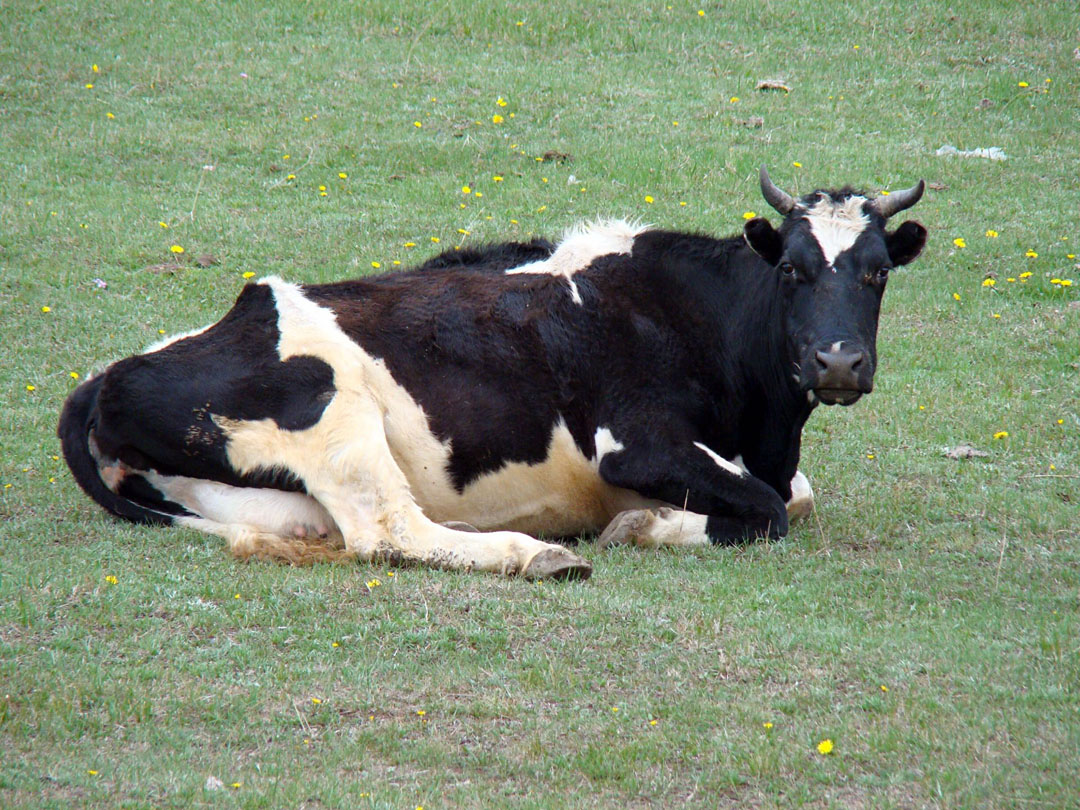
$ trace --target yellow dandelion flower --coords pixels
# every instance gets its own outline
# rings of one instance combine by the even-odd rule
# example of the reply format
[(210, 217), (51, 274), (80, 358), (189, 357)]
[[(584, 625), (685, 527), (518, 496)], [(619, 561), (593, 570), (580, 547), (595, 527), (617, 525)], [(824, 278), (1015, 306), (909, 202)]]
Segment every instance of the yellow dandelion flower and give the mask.
[(825, 739), (818, 743), (817, 748), (818, 752), (822, 755), (828, 755), (834, 750), (834, 742), (830, 739)]
[(1011, 283), (1015, 283), (1017, 278), (1013, 277), (1007, 277), (1007, 282)]
[(321, 699), (317, 697), (312, 697), (311, 700), (313, 704), (318, 705), (322, 703)]
[(27, 392), (33, 392), (36, 390), (36, 386), (32, 384), (27, 384), (25, 387)]
[(413, 122), (413, 126), (416, 128), (422, 128), (422, 122), (418, 120)]
[(282, 157), (283, 160), (289, 160), (291, 156), (290, 154), (284, 154)]
[(292, 180), (296, 179), (296, 175), (291, 173), (287, 175), (286, 180)]
[(497, 124), (501, 124), (504, 120), (503, 116), (499, 115), (500, 114), (496, 114), (492, 116), (492, 123)]
[(644, 200), (647, 204), (651, 204), (654, 202), (654, 198), (650, 195), (645, 195)]
[(79, 375), (80, 376), (78, 372), (72, 371), (73, 372), (69, 372), (69, 377), (75, 380), (79, 379)]
[(737, 96), (732, 96), (729, 101), (733, 104), (739, 102), (740, 98)]
[(462, 194), (463, 194), (467, 195), (472, 193), (472, 188), (468, 185), (463, 185), (461, 189)]
[(992, 318), (996, 319), (1000, 319), (1001, 317), (1000, 313), (992, 313)]
[(802, 168), (803, 164), (800, 163), (802, 162), (795, 161), (791, 164), (796, 168)]
[(426, 712), (422, 709), (418, 709), (417, 711), (416, 709), (416, 714), (419, 716), (425, 716)]
[(93, 89), (94, 86), (93, 83), (88, 83), (85, 85), (85, 89)]
[(775, 725), (771, 722), (766, 721), (762, 724), (763, 728), (767, 731), (772, 729)]
[(474, 196), (478, 198), (482, 198), (483, 197), (483, 193), (479, 191), (475, 191), (477, 192), (474, 192)]
[(953, 292), (952, 296), (956, 301), (960, 301), (961, 297), (959, 293), (958, 293)]
[(107, 119), (111, 120), (115, 120), (115, 115), (111, 112), (107, 112), (106, 115)]
[(1066, 254), (1066, 258), (1070, 260), (1076, 259), (1075, 258), (1075, 254), (1073, 254), (1069, 253), (1071, 254)]
[(1029, 87), (1029, 83), (1025, 81), (1021, 81), (1019, 82), (1018, 83), (1018, 87), (1025, 88)]
[(703, 9), (699, 9), (697, 13), (699, 17), (703, 17), (705, 16), (705, 12)]
[(99, 773), (99, 771), (91, 769), (87, 769), (87, 773), (92, 776), (97, 776)]
[(170, 247), (170, 251), (175, 254), (179, 255), (184, 253), (184, 248), (179, 245), (175, 244)]
[(996, 286), (996, 280), (992, 278), (986, 278), (982, 283), (982, 287), (987, 288)]
[(611, 709), (611, 710), (613, 713), (617, 713), (619, 710), (620, 709), (616, 706), (612, 706)]
[(884, 693), (888, 693), (889, 689), (886, 685), (882, 684), (884, 685), (880, 685), (880, 690)]
[(41, 307), (41, 312), (43, 313), (47, 313), (51, 312), (51, 307), (50, 307), (46, 305)]
[(753, 211), (747, 211), (742, 214), (743, 219), (748, 220), (754, 219), (758, 215)]
[(336, 641), (335, 641), (330, 645), (334, 648), (340, 647), (340, 643)]
[(1038, 253), (1032, 249), (1028, 249), (1025, 253), (1025, 256), (1029, 258), (1038, 258)]
[(672, 125), (675, 127), (679, 127), (679, 123), (676, 119), (675, 121), (672, 121)]
[(961, 237), (962, 238), (955, 238), (952, 243), (958, 248), (966, 248), (966, 244), (965, 240)]
[(231, 787), (235, 789), (239, 789), (242, 785), (242, 782), (235, 782), (230, 784), (230, 788)]
[(96, 64), (92, 64), (91, 69), (93, 73), (99, 73), (99, 66)]
[(247, 279), (249, 279), (255, 276), (255, 272), (251, 271), (246, 271), (242, 273), (242, 278)]
[(339, 172), (337, 176), (341, 179), (347, 179), (348, 177), (347, 173), (345, 172)]
[(1031, 277), (1032, 273), (1031, 271), (1025, 271), (1019, 275), (1019, 277), (1022, 281), (1026, 281), (1027, 278)]
[(380, 579), (375, 578), (374, 579), (368, 580), (366, 584), (369, 589), (372, 589), (381, 585)]
[(168, 229), (169, 225), (164, 221), (159, 221), (159, 226), (164, 229)]
[(241, 594), (239, 593), (235, 593), (233, 598), (235, 599), (233, 600), (240, 600), (241, 598)]
[(113, 575), (105, 575), (105, 581), (109, 584), (114, 585), (118, 584), (118, 578)]
[(680, 201), (679, 204), (680, 207), (685, 207), (689, 204), (685, 201)]
[(457, 228), (457, 232), (462, 235), (469, 235), (470, 233), (471, 232), (467, 230), (462, 228)]
[(503, 176), (498, 175), (494, 175), (492, 179), (494, 183), (503, 182)]
[(328, 196), (328, 192), (324, 191), (320, 191), (322, 192), (319, 192), (320, 197), (326, 197)]
[(869, 454), (866, 454), (866, 458), (870, 460), (874, 460), (875, 458), (875, 454), (871, 453), (867, 453)]
[(440, 242), (440, 237), (434, 236), (430, 238), (431, 243), (436, 243), (436, 244)]
[(1061, 279), (1057, 278), (1051, 278), (1049, 283), (1052, 285), (1057, 285), (1061, 284)]
[(500, 96), (500, 97), (497, 98), (496, 102), (497, 106), (502, 107), (506, 107), (507, 103), (504, 98)]
[(1007, 438), (1009, 435), (1008, 431), (999, 431), (993, 434), (993, 438), (996, 440)]
[(996, 238), (1000, 235), (996, 230), (990, 229), (986, 229), (985, 236), (989, 238)]
[(377, 269), (381, 268), (381, 263), (377, 261), (372, 261), (371, 264), (372, 268)]
[(1060, 286), (1065, 287), (1071, 287), (1074, 282), (1070, 279), (1062, 279), (1060, 282)]

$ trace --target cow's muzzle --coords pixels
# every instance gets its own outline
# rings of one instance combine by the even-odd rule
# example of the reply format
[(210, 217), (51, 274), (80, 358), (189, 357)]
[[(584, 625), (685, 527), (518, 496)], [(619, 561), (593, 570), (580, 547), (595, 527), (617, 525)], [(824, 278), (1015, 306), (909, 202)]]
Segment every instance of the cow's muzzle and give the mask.
[(872, 391), (873, 377), (872, 364), (863, 351), (835, 345), (825, 350), (817, 350), (814, 354), (812, 388), (814, 393), (821, 402), (828, 405), (851, 405), (865, 393)]

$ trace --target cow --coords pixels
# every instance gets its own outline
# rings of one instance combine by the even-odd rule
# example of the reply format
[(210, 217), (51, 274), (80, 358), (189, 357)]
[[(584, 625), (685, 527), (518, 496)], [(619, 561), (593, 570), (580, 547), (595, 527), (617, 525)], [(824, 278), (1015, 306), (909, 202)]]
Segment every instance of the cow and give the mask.
[(593, 566), (559, 540), (600, 533), (600, 546), (621, 543), (650, 547), (728, 544), (787, 534), (790, 518), (806, 515), (814, 501), (809, 482), (798, 469), (802, 428), (816, 405), (850, 405), (873, 388), (880, 303), (890, 270), (918, 257), (927, 231), (914, 220), (887, 231), (886, 220), (920, 200), (925, 183), (874, 198), (852, 189), (818, 190), (797, 199), (774, 184), (763, 166), (759, 182), (765, 200), (784, 218), (777, 229), (766, 218), (750, 218), (740, 236), (720, 238), (607, 221), (570, 230), (557, 245), (541, 239), (446, 252), (409, 271), (326, 284), (297, 285), (271, 276), (245, 286), (232, 309), (216, 324), (162, 341), (86, 380), (68, 397), (58, 425), (63, 453), (78, 485), (109, 513), (136, 523), (185, 526), (223, 537), (236, 557), (274, 558), (297, 564), (318, 560), (353, 559), (496, 572), (533, 579), (586, 578)]

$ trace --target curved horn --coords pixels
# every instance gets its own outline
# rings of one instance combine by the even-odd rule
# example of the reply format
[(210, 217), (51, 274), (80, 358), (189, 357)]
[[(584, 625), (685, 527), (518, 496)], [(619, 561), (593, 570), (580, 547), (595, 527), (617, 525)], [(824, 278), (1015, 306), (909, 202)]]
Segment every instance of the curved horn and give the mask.
[(921, 180), (910, 188), (883, 196), (877, 197), (873, 202), (879, 213), (887, 219), (897, 213), (911, 207), (917, 203), (925, 191), (925, 182)]
[(769, 177), (766, 167), (762, 164), (759, 175), (762, 194), (767, 202), (779, 213), (786, 216), (795, 206), (796, 202), (794, 198), (775, 185)]

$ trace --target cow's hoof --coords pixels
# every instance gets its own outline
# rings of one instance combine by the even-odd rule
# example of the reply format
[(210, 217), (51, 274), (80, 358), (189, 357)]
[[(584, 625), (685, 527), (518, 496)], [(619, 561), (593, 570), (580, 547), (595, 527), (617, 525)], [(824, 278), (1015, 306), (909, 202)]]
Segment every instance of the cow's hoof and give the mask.
[(457, 531), (472, 533), (479, 533), (479, 529), (468, 523), (459, 521), (450, 521), (440, 524), (445, 528)]
[(807, 499), (793, 500), (787, 504), (787, 512), (789, 521), (799, 520), (807, 518), (811, 515), (814, 507), (814, 501), (812, 497)]
[(601, 534), (598, 541), (600, 547), (605, 548), (615, 545), (649, 545), (647, 531), (655, 519), (655, 514), (648, 509), (623, 511), (615, 516)]
[(535, 555), (522, 572), (522, 576), (530, 580), (541, 580), (588, 579), (592, 572), (592, 565), (586, 560), (563, 548), (549, 548), (541, 551)]

